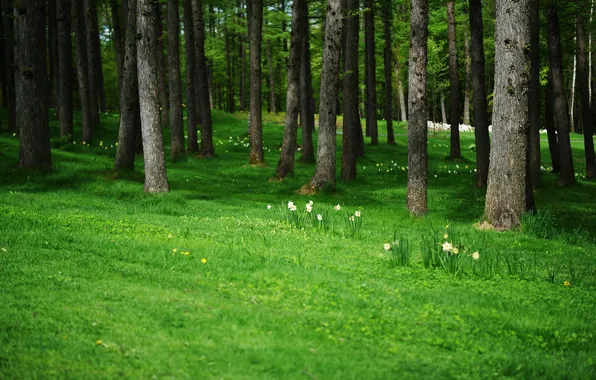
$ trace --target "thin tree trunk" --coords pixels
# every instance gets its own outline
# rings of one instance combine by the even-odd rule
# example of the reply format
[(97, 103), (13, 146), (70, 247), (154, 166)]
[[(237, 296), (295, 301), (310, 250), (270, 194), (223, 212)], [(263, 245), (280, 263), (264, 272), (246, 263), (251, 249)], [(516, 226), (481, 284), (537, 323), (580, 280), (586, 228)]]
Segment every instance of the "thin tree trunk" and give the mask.
[(307, 1), (300, 1), (298, 4), (302, 7), (301, 14), (301, 29), (302, 34), (301, 41), (302, 47), (301, 56), (300, 93), (300, 120), (302, 132), (302, 139), (301, 162), (306, 163), (310, 163), (314, 162), (314, 149), (312, 136), (314, 129), (314, 118), (315, 108), (312, 84), (311, 57), (310, 50), (310, 37), (308, 15), (308, 5)]
[(552, 82), (552, 71), (549, 69), (545, 101), (545, 127), (546, 127), (552, 166), (552, 172), (556, 173), (560, 172), (560, 150), (554, 122), (554, 98)]
[(186, 56), (186, 106), (188, 125), (187, 123), (188, 137), (188, 144), (187, 148), (189, 152), (199, 152), (197, 124), (199, 109), (197, 108), (196, 91), (195, 87), (197, 82), (196, 75), (196, 57), (194, 45), (195, 41), (192, 11), (192, 0), (184, 0), (183, 4), (184, 16), (185, 58)]
[(250, 102), (249, 139), (250, 146), (249, 161), (250, 164), (260, 164), (264, 163), (264, 154), (262, 132), (262, 110), (261, 87), (261, 64), (263, 9), (263, 4), (262, 0), (248, 0), (247, 4), (249, 23), (250, 53)]
[[(77, 70), (79, 93), (82, 111), (82, 140), (83, 144), (91, 144), (93, 139), (93, 135), (95, 128), (95, 123), (96, 119), (94, 115), (97, 111), (97, 102), (92, 102), (90, 84), (91, 80), (89, 74), (89, 68), (87, 50), (86, 29), (85, 24), (83, 4), (77, 1), (73, 1), (71, 11), (72, 11)], [(94, 109), (92, 103), (96, 105)]]
[(540, 42), (539, 31), (540, 27), (539, 18), (539, 0), (530, 0), (531, 12), (530, 16), (531, 48), (530, 88), (529, 97), (529, 140), (528, 153), (529, 177), (533, 189), (541, 186), (541, 176), (540, 171), (541, 167), (540, 156), (540, 69)]
[(359, 17), (358, 12), (359, 4), (359, 0), (347, 0), (346, 5), (346, 14), (344, 30), (345, 36), (345, 42), (344, 49), (345, 59), (343, 79), (343, 115), (342, 158), (341, 179), (348, 181), (356, 179), (357, 174), (356, 165), (356, 150), (358, 142), (357, 133), (361, 134), (360, 123), (360, 118), (358, 110), (358, 66), (359, 26)]
[(574, 167), (572, 156), (569, 132), (569, 116), (567, 100), (565, 95), (562, 62), (558, 15), (556, 6), (551, 6), (548, 11), (548, 20), (550, 69), (552, 70), (552, 82), (555, 123), (557, 130), (557, 134), (560, 151), (560, 183), (563, 185), (570, 185), (575, 184)]
[(84, 0), (85, 8), (86, 43), (88, 59), (88, 68), (90, 81), (91, 103), (95, 126), (99, 128), (100, 122), (100, 110), (105, 110), (106, 104), (104, 86), (103, 72), (101, 54), (97, 8), (97, 0)]
[(319, 112), (318, 149), (315, 173), (308, 187), (312, 191), (326, 187), (335, 188), (336, 157), (336, 111), (339, 82), (339, 61), (340, 57), (344, 0), (327, 0), (327, 6), (321, 74), (321, 84)]
[(157, 24), (159, 8), (155, 7), (152, 0), (138, 0), (137, 17), (137, 62), (139, 89), (139, 100), (141, 112), (142, 136), (144, 157), (145, 175), (145, 192), (153, 193), (168, 192), (169, 188), (167, 177), (162, 133), (160, 123), (157, 73), (157, 55), (163, 52), (158, 51), (158, 45), (155, 41), (162, 36), (157, 35)]
[(384, 10), (384, 31), (385, 37), (384, 58), (385, 90), (385, 114), (387, 133), (387, 140), (388, 144), (393, 145), (395, 144), (393, 125), (393, 111), (392, 106), (393, 102), (392, 97), (393, 93), (393, 89), (392, 85), (393, 81), (392, 76), (392, 56), (393, 58), (391, 39), (391, 33), (390, 28), (392, 20), (391, 15), (392, 7), (389, 1)]
[(476, 152), (476, 186), (480, 188), (486, 187), (489, 169), (490, 145), (488, 110), (486, 91), (485, 74), (485, 55), (484, 51), (482, 9), (481, 0), (469, 0), (470, 14), (471, 53), (472, 69), (472, 84), (474, 116), (474, 124)]
[(14, 67), (15, 63), (14, 39), (13, 7), (7, 0), (0, 5), (3, 9), (2, 21), (5, 38), (4, 52), (7, 71), (6, 73), (7, 83), (7, 97), (9, 112), (9, 129), (16, 134), (18, 132), (18, 128), (16, 120), (16, 92), (15, 75), (16, 75)]
[(72, 79), (72, 49), (71, 26), (71, 12), (70, 5), (68, 0), (57, 0), (56, 9), (57, 33), (58, 67), (57, 96), (57, 101), (60, 124), (60, 137), (67, 137), (69, 142), (73, 142), (73, 102)]
[(577, 71), (581, 103), (582, 119), (586, 164), (586, 178), (591, 179), (596, 178), (596, 164), (593, 137), (593, 122), (591, 117), (589, 88), (588, 77), (587, 73), (588, 69), (586, 60), (585, 33), (584, 19), (581, 13), (578, 13), (576, 21), (576, 29), (577, 45), (576, 49), (577, 59)]
[[(577, 127), (576, 118), (577, 114), (575, 112), (577, 105), (575, 101), (576, 96), (577, 72), (577, 62), (576, 60), (577, 56), (573, 54), (573, 66), (571, 86), (570, 105), (569, 110), (570, 114), (569, 119), (570, 127), (570, 132), (576, 132), (576, 125)], [(576, 45), (576, 37), (574, 37), (574, 45)]]
[(470, 38), (467, 32), (465, 32), (464, 43), (465, 69), (465, 76), (464, 99), (463, 124), (467, 125), (471, 125), (470, 120), (470, 97), (471, 85), (470, 87), (471, 79), (471, 59), (469, 49), (470, 42)]
[(297, 145), (297, 130), (298, 116), (300, 108), (300, 73), (302, 45), (301, 40), (303, 33), (301, 30), (302, 24), (302, 13), (303, 7), (301, 3), (307, 0), (294, 0), (292, 4), (292, 22), (290, 42), (290, 48), (288, 66), (286, 112), (285, 119), (283, 143), (279, 161), (276, 170), (276, 178), (283, 179), (294, 171), (295, 156)]
[(448, 124), (447, 122), (446, 109), (445, 104), (445, 100), (441, 93), (440, 97), (441, 109), (442, 122), (444, 125)]
[(114, 46), (116, 55), (116, 59), (118, 75), (118, 82), (119, 90), (122, 91), (122, 84), (124, 61), (125, 52), (124, 48), (125, 42), (124, 35), (121, 24), (120, 15), (119, 5), (117, 0), (110, 0), (111, 17), (112, 19), (114, 35)]
[(459, 83), (457, 57), (456, 34), (456, 21), (455, 16), (454, 1), (452, 0), (447, 3), (448, 26), (449, 52), (450, 91), (450, 126), (451, 124), (450, 133), (451, 137), (450, 152), (450, 158), (454, 159), (461, 158), (461, 153), (459, 132), (460, 106), (459, 101), (460, 97), (459, 92)]
[(274, 73), (272, 53), (271, 40), (267, 41), (267, 58), (269, 70), (269, 91), (270, 95), (269, 108), (270, 113), (277, 113), (276, 105), (275, 82), (275, 77)]
[(231, 34), (227, 28), (225, 32), (226, 54), (226, 70), (227, 92), (227, 112), (231, 114), (235, 113), (235, 100), (233, 82), (233, 78), (231, 60), (231, 49), (230, 44), (234, 37), (229, 35)]
[(174, 162), (179, 159), (184, 157), (185, 153), (182, 102), (182, 96), (180, 72), (180, 44), (179, 37), (180, 31), (179, 0), (168, 0), (167, 7), (168, 52), (169, 82), (169, 123), (171, 130), (171, 157)]
[(530, 43), (530, 0), (497, 0), (497, 12), (495, 38), (496, 54), (494, 111), (493, 118), (494, 125), (485, 213), (486, 218), (497, 229), (512, 229), (519, 225), (522, 213), (526, 210), (526, 139), (529, 123), (528, 110), (529, 98), (528, 94), (529, 78), (527, 71), (530, 64), (530, 58), (526, 50)]
[(367, 10), (365, 13), (365, 42), (366, 60), (365, 69), (367, 73), (366, 91), (367, 99), (367, 106), (368, 110), (367, 115), (367, 123), (369, 127), (371, 140), (371, 145), (378, 145), (378, 126), (376, 116), (377, 105), (376, 94), (376, 66), (374, 20), (374, 4), (373, 0), (365, 0), (365, 6)]
[(401, 121), (408, 121), (407, 114), (406, 102), (402, 81), (399, 62), (396, 65), (396, 70), (397, 84), (399, 100), (400, 109), (401, 117)]

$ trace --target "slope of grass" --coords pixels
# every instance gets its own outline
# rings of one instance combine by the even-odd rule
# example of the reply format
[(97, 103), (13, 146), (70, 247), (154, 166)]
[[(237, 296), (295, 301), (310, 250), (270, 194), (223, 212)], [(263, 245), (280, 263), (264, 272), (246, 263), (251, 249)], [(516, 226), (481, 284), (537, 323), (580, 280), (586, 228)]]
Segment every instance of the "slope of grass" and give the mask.
[[(484, 207), (484, 191), (474, 188), (473, 134), (462, 133), (463, 160), (448, 161), (448, 135), (430, 136), (429, 215), (423, 219), (410, 218), (406, 210), (407, 142), (402, 126), (395, 146), (367, 146), (367, 156), (358, 163), (359, 179), (352, 183), (338, 182), (337, 191), (304, 198), (295, 191), (311, 177), (315, 167), (298, 163), (295, 176), (282, 182), (270, 182), (278, 157), (283, 127), (269, 123), (265, 127), (267, 169), (247, 166), (246, 122), (218, 112), (214, 114), (217, 158), (203, 160), (194, 158), (168, 165), (171, 192), (163, 195), (143, 194), (142, 157), (138, 156), (137, 173), (113, 173), (118, 115), (103, 115), (103, 126), (92, 146), (66, 145), (54, 136), (53, 171), (46, 175), (18, 170), (18, 139), (7, 133), (0, 136), (0, 378), (64, 377), (253, 378), (569, 378), (587, 379), (596, 377), (595, 316), (596, 221), (595, 184), (581, 179), (574, 188), (558, 188), (556, 174), (543, 172), (544, 187), (535, 192), (539, 214), (525, 217), (521, 231), (500, 233), (476, 229)], [(423, 264), (424, 241), (440, 244), (444, 235), (461, 249), (461, 271), (455, 275), (441, 266), (426, 269)], [(407, 240), (412, 248), (409, 267), (391, 265), (396, 254), (382, 248), (395, 238), (403, 244)], [(581, 136), (573, 139), (577, 174), (583, 171)], [(323, 221), (308, 219), (304, 206), (310, 200)], [(354, 231), (347, 218), (360, 210), (362, 227)], [(286, 202), (294, 201), (303, 220), (295, 222)], [(544, 138), (543, 160), (548, 161), (548, 149)], [(478, 262), (469, 256), (479, 250)]]

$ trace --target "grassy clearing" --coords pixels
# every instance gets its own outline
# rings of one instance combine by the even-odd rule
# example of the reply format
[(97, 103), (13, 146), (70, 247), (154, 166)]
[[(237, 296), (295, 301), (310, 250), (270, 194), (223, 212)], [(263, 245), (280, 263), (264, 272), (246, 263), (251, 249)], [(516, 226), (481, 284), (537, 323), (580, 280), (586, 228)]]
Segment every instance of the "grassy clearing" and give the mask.
[[(429, 216), (424, 219), (409, 218), (405, 205), (407, 152), (406, 136), (398, 136), (396, 146), (367, 147), (367, 157), (358, 163), (359, 179), (353, 183), (338, 182), (337, 192), (306, 198), (294, 192), (312, 176), (313, 166), (298, 164), (295, 176), (282, 182), (269, 182), (279, 155), (282, 127), (265, 124), (267, 169), (247, 166), (246, 122), (218, 112), (214, 113), (217, 158), (204, 160), (193, 158), (167, 166), (172, 192), (157, 196), (143, 194), (142, 174), (119, 174), (112, 171), (117, 131), (117, 115), (103, 115), (103, 127), (92, 148), (54, 141), (52, 174), (17, 171), (18, 140), (9, 134), (0, 134), (0, 357), (0, 378), (70, 377), (257, 378), (506, 378), (596, 378), (595, 345), (596, 227), (596, 184), (581, 180), (574, 188), (558, 188), (555, 174), (544, 172), (544, 187), (536, 192), (539, 215), (525, 217), (522, 231), (501, 233), (475, 229), (484, 209), (484, 192), (474, 188), (473, 134), (462, 133), (463, 161), (448, 161), (448, 135), (430, 136)], [(446, 266), (424, 268), (425, 247), (437, 248), (446, 232), (462, 252), (457, 273)], [(409, 242), (409, 266), (402, 266), (403, 250), (384, 251), (384, 243)], [(573, 136), (577, 173), (583, 173), (582, 142)], [(324, 221), (309, 219), (304, 207), (310, 198)], [(347, 218), (360, 210), (362, 227), (354, 230)], [(285, 205), (293, 200), (303, 219), (295, 221)], [(469, 256), (479, 250), (478, 262)], [(544, 159), (549, 157), (545, 138)]]

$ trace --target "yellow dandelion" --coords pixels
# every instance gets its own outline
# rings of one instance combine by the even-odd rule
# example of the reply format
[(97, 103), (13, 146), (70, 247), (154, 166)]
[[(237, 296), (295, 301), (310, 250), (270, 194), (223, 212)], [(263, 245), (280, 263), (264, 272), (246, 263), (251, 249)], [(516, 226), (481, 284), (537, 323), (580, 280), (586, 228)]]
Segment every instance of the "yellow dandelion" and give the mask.
[(445, 229), (448, 229), (449, 227), (449, 225), (447, 225), (446, 224)]
[(178, 251), (177, 248), (173, 248), (172, 251), (174, 253), (176, 253)]
[(569, 287), (571, 285), (569, 281), (564, 281), (564, 286)]
[(98, 345), (102, 345), (103, 341), (102, 343), (102, 340), (96, 340), (95, 344)]
[(204, 264), (208, 263), (207, 262), (207, 259), (205, 258), (204, 258), (200, 261)]
[(99, 147), (100, 145), (100, 147), (103, 146), (103, 141), (100, 141)]
[(448, 235), (446, 232), (444, 235), (444, 239), (448, 239)]

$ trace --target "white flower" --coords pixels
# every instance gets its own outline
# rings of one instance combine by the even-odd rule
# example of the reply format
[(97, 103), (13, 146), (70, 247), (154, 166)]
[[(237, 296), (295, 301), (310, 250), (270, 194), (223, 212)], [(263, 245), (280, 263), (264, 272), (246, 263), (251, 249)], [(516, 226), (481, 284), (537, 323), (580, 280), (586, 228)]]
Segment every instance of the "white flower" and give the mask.
[(478, 251), (477, 251), (473, 253), (472, 252), (472, 257), (474, 260), (478, 260), (480, 256)]
[(294, 203), (291, 201), (289, 201), (287, 205), (288, 209), (292, 209), (290, 208), (294, 207)]
[(313, 212), (312, 211), (312, 205), (310, 204), (306, 204), (306, 211), (309, 213)]
[(315, 203), (311, 200), (309, 200), (308, 204), (311, 206)]
[(338, 205), (334, 206), (334, 210), (337, 211), (339, 211), (341, 208), (340, 204), (336, 204)]
[(268, 204), (267, 207), (268, 210), (272, 208), (273, 206)]
[(355, 220), (354, 217), (355, 216), (351, 216), (350, 215), (349, 220), (353, 222)]
[(290, 210), (294, 212), (295, 211), (297, 210), (297, 207), (294, 205), (293, 204), (290, 208)]
[(322, 221), (323, 219), (323, 217), (320, 213), (319, 215), (318, 213), (317, 218), (318, 221)]
[(448, 242), (445, 242), (442, 246), (443, 251), (451, 251), (453, 248), (452, 244)]
[(355, 210), (354, 216), (359, 218), (360, 216), (361, 218), (361, 212), (357, 210), (356, 212)]
[(459, 252), (458, 248), (454, 247), (453, 249), (453, 253), (456, 254), (460, 253)]
[(389, 251), (391, 249), (391, 245), (389, 243), (385, 243), (384, 246), (383, 245), (385, 251)]

